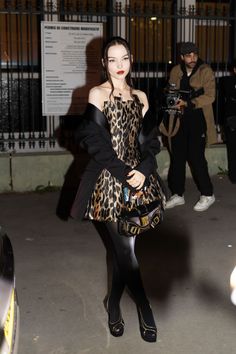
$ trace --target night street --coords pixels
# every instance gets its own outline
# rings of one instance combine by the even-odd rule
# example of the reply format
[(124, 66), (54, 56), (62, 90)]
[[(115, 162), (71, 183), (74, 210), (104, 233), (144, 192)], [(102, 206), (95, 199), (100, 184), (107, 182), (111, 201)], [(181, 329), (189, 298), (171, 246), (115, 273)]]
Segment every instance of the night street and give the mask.
[(235, 349), (236, 308), (231, 304), (230, 297), (231, 290), (229, 285), (230, 275), (236, 264), (235, 236), (236, 232), (236, 211), (235, 185), (231, 184), (226, 177), (214, 176), (213, 181), (215, 188), (216, 203), (206, 212), (196, 212), (191, 209), (198, 197), (196, 188), (192, 180), (188, 180), (185, 196), (186, 204), (166, 211), (164, 221), (157, 232), (140, 236), (137, 245), (137, 251), (145, 284), (157, 322), (159, 332), (157, 342), (153, 344), (145, 343), (140, 337), (136, 308), (127, 293), (123, 296), (121, 306), (125, 324), (125, 332), (122, 338), (111, 337), (107, 325), (107, 317), (103, 304), (107, 286), (107, 273), (105, 248), (90, 222), (81, 223), (71, 219), (67, 222), (59, 219), (55, 212), (59, 196), (58, 192), (19, 194), (0, 194), (1, 218), (0, 222), (6, 231), (12, 242), (15, 256), (16, 285), (18, 293), (21, 320), (20, 329), (19, 354), (82, 354), (129, 353), (141, 354), (145, 353), (166, 354), (232, 354)]

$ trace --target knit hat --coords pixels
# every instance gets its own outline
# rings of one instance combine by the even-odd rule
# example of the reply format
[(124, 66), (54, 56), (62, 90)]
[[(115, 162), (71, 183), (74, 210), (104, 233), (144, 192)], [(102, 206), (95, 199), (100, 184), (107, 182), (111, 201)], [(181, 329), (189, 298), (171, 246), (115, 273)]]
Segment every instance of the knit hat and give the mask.
[(180, 50), (180, 54), (183, 55), (185, 55), (193, 52), (194, 53), (198, 54), (198, 47), (192, 42), (184, 42), (186, 43), (182, 43)]

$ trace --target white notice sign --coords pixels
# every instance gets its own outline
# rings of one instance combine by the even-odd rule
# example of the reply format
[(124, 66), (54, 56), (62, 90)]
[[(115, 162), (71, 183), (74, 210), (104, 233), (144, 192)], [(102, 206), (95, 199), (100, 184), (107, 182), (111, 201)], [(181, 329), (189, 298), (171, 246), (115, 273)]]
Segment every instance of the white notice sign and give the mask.
[(102, 23), (54, 22), (41, 21), (42, 65), (42, 105), (43, 115), (64, 115), (68, 114), (75, 115), (83, 112), (88, 99), (88, 92), (91, 87), (100, 83), (101, 75), (101, 63), (100, 59), (101, 55), (102, 35)]

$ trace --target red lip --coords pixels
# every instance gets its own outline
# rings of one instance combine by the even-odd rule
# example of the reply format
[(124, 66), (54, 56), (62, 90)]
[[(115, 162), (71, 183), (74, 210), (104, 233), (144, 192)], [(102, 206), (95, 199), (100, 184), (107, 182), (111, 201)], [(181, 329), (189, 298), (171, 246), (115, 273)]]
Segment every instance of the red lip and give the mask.
[(120, 75), (124, 74), (124, 71), (123, 70), (119, 71), (116, 73)]

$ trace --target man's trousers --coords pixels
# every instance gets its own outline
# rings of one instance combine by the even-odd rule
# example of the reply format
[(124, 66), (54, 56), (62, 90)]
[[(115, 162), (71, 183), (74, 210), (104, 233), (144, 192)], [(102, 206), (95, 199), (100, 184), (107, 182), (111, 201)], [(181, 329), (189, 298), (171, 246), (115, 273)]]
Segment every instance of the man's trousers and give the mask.
[(180, 127), (176, 135), (171, 139), (170, 166), (168, 176), (168, 184), (172, 194), (177, 194), (181, 196), (184, 194), (185, 189), (186, 167), (186, 162), (188, 162), (193, 178), (201, 195), (211, 196), (213, 193), (213, 188), (208, 171), (208, 165), (205, 157), (206, 135), (206, 122), (201, 109), (197, 109), (189, 111), (180, 117)]

